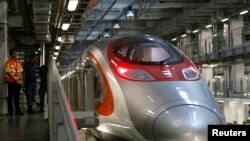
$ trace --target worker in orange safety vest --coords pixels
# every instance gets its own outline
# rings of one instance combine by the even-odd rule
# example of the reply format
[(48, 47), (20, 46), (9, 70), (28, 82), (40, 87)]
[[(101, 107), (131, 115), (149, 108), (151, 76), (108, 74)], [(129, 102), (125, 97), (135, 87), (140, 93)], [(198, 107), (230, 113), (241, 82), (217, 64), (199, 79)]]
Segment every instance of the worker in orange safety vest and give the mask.
[(17, 50), (15, 49), (11, 49), (9, 53), (10, 53), (11, 58), (6, 62), (5, 71), (6, 72), (5, 77), (5, 81), (8, 85), (8, 115), (13, 115), (13, 108), (12, 104), (13, 98), (14, 96), (15, 114), (18, 115), (25, 115), (21, 112), (19, 103), (20, 95), (20, 89), (23, 83), (22, 79), (22, 75), (23, 69), (21, 63), (17, 58)]

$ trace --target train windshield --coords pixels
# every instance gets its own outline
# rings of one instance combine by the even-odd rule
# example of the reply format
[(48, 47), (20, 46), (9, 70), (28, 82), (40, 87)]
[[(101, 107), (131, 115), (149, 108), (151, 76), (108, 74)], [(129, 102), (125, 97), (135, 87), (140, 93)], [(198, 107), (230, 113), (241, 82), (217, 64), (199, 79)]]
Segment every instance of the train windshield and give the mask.
[(176, 64), (182, 62), (183, 58), (181, 54), (171, 45), (157, 38), (153, 38), (145, 36), (128, 36), (130, 37), (126, 37), (115, 40), (113, 46), (113, 53), (120, 59), (131, 62), (135, 63), (146, 64), (168, 64), (168, 65), (172, 64)]

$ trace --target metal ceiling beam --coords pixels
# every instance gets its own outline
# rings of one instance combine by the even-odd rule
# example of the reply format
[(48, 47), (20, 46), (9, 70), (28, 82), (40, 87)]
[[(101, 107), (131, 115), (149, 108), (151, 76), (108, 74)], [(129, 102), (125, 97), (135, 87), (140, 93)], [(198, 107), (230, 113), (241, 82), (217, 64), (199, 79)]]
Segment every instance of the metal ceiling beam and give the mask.
[(26, 29), (26, 32), (29, 34), (33, 33), (32, 32), (32, 24), (30, 18), (31, 20), (30, 15), (30, 11), (28, 11), (28, 7), (27, 2), (26, 0), (15, 0), (19, 2), (19, 6), (20, 10), (22, 13), (24, 21), (24, 25)]
[[(192, 23), (192, 20), (195, 21), (197, 20), (197, 17), (208, 16), (211, 12), (215, 12), (220, 9), (223, 8), (227, 8), (227, 6), (238, 2), (242, 2), (239, 0), (212, 0), (200, 6), (195, 10), (188, 9), (174, 17), (169, 20), (160, 22), (155, 24), (151, 29), (152, 34), (153, 32), (157, 32), (155, 33), (160, 34), (164, 32), (166, 33), (175, 27), (177, 27), (181, 25), (184, 25), (191, 21)], [(217, 5), (217, 3), (220, 3), (220, 5)]]
[[(161, 9), (176, 8), (182, 8), (186, 7), (184, 8), (194, 7), (198, 5), (200, 5), (205, 2), (200, 3), (202, 2), (199, 3), (195, 2), (190, 2), (186, 3), (182, 2), (182, 3), (171, 2), (161, 3), (158, 2), (156, 3), (149, 8), (152, 9)], [(133, 9), (139, 9), (140, 7), (140, 5), (139, 4), (135, 4), (133, 7)], [(146, 4), (149, 5), (145, 7), (147, 7), (151, 5), (148, 3)]]
[(37, 42), (42, 43), (47, 43), (51, 41), (51, 35), (49, 29), (50, 20), (52, 7), (51, 4), (52, 3), (48, 0), (40, 1), (36, 1), (34, 0), (33, 3), (33, 13), (34, 17), (33, 22), (34, 26), (37, 27), (41, 26), (44, 28), (35, 28), (36, 38)]
[(101, 16), (99, 19), (94, 22), (92, 27), (90, 31), (89, 30), (88, 34), (86, 34), (85, 38), (82, 40), (86, 40), (87, 38), (92, 32), (98, 24), (105, 16), (109, 11), (115, 4), (117, 1), (118, 0), (113, 0), (111, 4), (109, 6)]
[(209, 1), (207, 0), (157, 0), (161, 3), (165, 3), (163, 2), (167, 3), (171, 2), (180, 3), (195, 3), (193, 2), (199, 3), (203, 3)]

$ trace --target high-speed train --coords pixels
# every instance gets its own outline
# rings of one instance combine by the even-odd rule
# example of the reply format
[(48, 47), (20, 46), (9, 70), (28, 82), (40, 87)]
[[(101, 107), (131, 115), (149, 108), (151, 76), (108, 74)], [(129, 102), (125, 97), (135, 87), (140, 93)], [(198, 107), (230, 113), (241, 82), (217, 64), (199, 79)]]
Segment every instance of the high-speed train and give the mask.
[(131, 141), (207, 141), (207, 129), (209, 124), (225, 124), (225, 118), (217, 103), (210, 92), (208, 87), (201, 78), (199, 71), (193, 63), (189, 60), (187, 56), (176, 47), (163, 40), (153, 36), (147, 35), (132, 35), (95, 43), (86, 49), (82, 57), (85, 59), (85, 68), (91, 68), (94, 70), (95, 94), (95, 107), (100, 123), (98, 127), (88, 129), (88, 132), (92, 135), (101, 140), (116, 141), (124, 140)]

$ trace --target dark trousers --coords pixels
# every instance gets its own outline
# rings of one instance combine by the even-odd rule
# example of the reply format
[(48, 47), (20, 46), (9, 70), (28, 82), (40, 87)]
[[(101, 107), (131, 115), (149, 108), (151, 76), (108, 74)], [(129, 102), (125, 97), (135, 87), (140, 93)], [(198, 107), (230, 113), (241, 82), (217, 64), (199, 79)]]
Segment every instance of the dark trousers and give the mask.
[(28, 111), (33, 111), (32, 106), (33, 108), (33, 102), (35, 97), (36, 91), (36, 82), (34, 81), (27, 81), (29, 82), (25, 82), (25, 86), (26, 92), (27, 101)]
[(47, 92), (47, 83), (46, 82), (42, 82), (41, 81), (39, 90), (40, 104), (40, 110), (43, 111), (44, 107), (45, 95)]
[(20, 97), (20, 86), (15, 83), (8, 83), (8, 99), (7, 97), (8, 101), (8, 113), (11, 114), (13, 113), (13, 108), (12, 104), (13, 98), (14, 96), (15, 111), (16, 113), (20, 113), (20, 108), (19, 104), (21, 103), (19, 103)]

